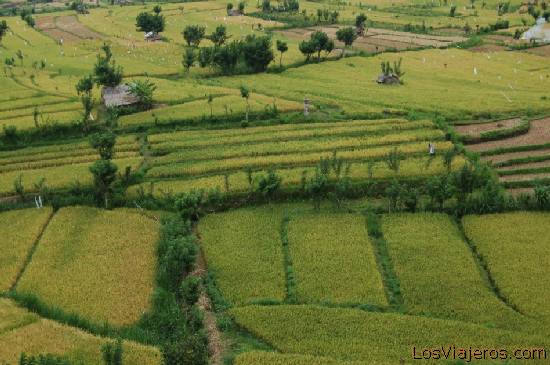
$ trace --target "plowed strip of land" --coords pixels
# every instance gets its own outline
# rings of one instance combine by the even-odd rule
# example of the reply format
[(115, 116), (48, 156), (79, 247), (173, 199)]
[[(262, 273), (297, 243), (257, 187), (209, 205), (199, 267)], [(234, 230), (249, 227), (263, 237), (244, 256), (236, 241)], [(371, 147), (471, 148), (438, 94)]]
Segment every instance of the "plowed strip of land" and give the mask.
[(521, 123), (521, 118), (515, 118), (513, 119), (503, 120), (494, 122), (484, 123), (480, 123), (465, 125), (458, 125), (454, 127), (457, 132), (464, 135), (479, 135), (480, 133), (515, 127)]
[(498, 171), (506, 171), (524, 169), (529, 169), (546, 167), (550, 167), (550, 160), (547, 161), (533, 162), (509, 166), (498, 168)]
[(543, 179), (550, 178), (550, 173), (539, 173), (537, 174), (530, 174), (514, 175), (510, 175), (502, 176), (498, 179), (502, 182), (511, 182), (530, 181), (539, 179)]
[(500, 140), (486, 142), (468, 146), (469, 150), (477, 152), (487, 151), (499, 148), (503, 148), (528, 145), (550, 143), (550, 117), (548, 118), (531, 121), (529, 132), (525, 134)]

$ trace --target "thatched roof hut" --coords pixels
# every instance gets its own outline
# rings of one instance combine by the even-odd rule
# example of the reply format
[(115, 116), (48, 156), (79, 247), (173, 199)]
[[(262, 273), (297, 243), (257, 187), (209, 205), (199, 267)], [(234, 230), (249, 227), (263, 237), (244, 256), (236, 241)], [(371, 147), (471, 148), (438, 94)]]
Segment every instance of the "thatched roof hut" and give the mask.
[(129, 85), (122, 84), (115, 87), (103, 87), (101, 93), (102, 101), (106, 107), (115, 107), (126, 106), (136, 104), (139, 102), (139, 98), (132, 94), (131, 94)]

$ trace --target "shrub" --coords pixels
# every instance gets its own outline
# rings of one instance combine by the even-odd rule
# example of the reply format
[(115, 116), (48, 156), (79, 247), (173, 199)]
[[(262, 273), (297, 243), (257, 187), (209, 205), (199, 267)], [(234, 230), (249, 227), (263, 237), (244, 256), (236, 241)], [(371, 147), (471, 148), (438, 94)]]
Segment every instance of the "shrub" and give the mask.
[(193, 276), (188, 276), (182, 281), (179, 291), (180, 297), (183, 302), (190, 306), (196, 303), (199, 297), (200, 293), (200, 287), (201, 281), (199, 277)]

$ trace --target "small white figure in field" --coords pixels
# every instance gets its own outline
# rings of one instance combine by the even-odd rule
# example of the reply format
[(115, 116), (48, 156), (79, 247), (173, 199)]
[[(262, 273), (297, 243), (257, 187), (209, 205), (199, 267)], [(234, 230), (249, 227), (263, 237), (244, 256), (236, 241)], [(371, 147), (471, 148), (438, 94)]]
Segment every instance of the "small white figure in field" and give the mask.
[(478, 73), (477, 69), (475, 66), (473, 70), (474, 75), (477, 75)]
[(430, 142), (428, 146), (429, 154), (431, 156), (435, 155), (435, 145)]

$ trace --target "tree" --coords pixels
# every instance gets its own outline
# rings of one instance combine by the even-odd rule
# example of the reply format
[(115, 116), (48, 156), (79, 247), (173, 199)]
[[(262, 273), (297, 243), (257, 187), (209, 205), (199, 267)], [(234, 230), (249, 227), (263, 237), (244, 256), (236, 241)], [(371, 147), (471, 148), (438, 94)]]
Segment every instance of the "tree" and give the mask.
[(205, 48), (201, 49), (201, 58), (204, 58), (204, 62), (212, 63), (221, 69), (222, 73), (227, 74), (233, 73), (236, 66), (239, 60), (241, 53), (241, 43), (238, 41), (234, 41), (226, 45), (219, 47)]
[(365, 14), (364, 13), (360, 13), (360, 14), (356, 16), (355, 22), (355, 26), (359, 29), (364, 29), (366, 25), (367, 18)]
[[(328, 35), (325, 33), (320, 31), (316, 31), (310, 35), (310, 40), (306, 42), (310, 43), (306, 48), (307, 51), (314, 51), (309, 54), (310, 55), (313, 53), (317, 53), (317, 61), (320, 62), (320, 56), (323, 51), (327, 52), (327, 54), (331, 52), (334, 48), (334, 44), (333, 40), (329, 39)], [(300, 50), (305, 54), (302, 48), (302, 43), (300, 46)]]
[(240, 89), (241, 97), (245, 99), (246, 101), (246, 121), (248, 124), (249, 116), (249, 101), (250, 93), (248, 89), (244, 86), (241, 86)]
[(165, 28), (165, 19), (163, 15), (158, 14), (158, 13), (154, 15), (146, 12), (141, 12), (136, 18), (136, 26), (138, 30), (147, 33), (152, 32), (156, 34), (162, 32)]
[(317, 167), (315, 173), (314, 177), (309, 180), (306, 184), (305, 189), (307, 193), (311, 198), (313, 202), (314, 210), (319, 210), (320, 208), (321, 202), (326, 195), (328, 190), (328, 173), (319, 167)]
[(184, 54), (182, 63), (184, 67), (186, 72), (188, 73), (190, 68), (194, 65), (196, 57), (196, 55), (194, 49), (190, 47), (186, 48), (186, 49)]
[(190, 25), (185, 27), (184, 31), (182, 33), (184, 38), (188, 45), (189, 46), (191, 46), (198, 47), (202, 39), (204, 38), (205, 34), (205, 27), (197, 25)]
[(80, 79), (77, 84), (76, 87), (77, 94), (80, 96), (82, 105), (83, 107), (82, 124), (84, 132), (87, 133), (89, 130), (91, 118), (91, 114), (94, 104), (94, 100), (92, 94), (93, 87), (94, 83), (92, 75), (90, 75)]
[(402, 153), (396, 148), (398, 147), (394, 147), (386, 156), (386, 160), (385, 161), (389, 169), (393, 171), (396, 175), (399, 172), (400, 164), (403, 157)]
[(238, 3), (238, 9), (240, 14), (244, 14), (245, 4), (246, 3), (242, 1)]
[(138, 98), (140, 106), (144, 109), (150, 109), (153, 104), (153, 94), (156, 89), (156, 85), (149, 80), (135, 80), (128, 84), (130, 94), (131, 94)]
[(283, 54), (288, 51), (288, 46), (286, 42), (279, 40), (277, 40), (276, 43), (277, 50), (280, 52), (280, 66), (282, 69), (282, 62)]
[(271, 38), (268, 36), (264, 36), (248, 35), (242, 45), (242, 50), (245, 63), (253, 72), (262, 72), (266, 70), (268, 65), (274, 58), (272, 47)]
[(160, 5), (155, 5), (153, 8), (153, 12), (157, 15), (159, 15), (161, 13), (162, 9)]
[(101, 159), (105, 160), (109, 160), (113, 158), (114, 154), (114, 148), (116, 141), (116, 135), (109, 131), (105, 131), (107, 132), (102, 132), (91, 135), (90, 140), (90, 144), (92, 148), (96, 149)]
[(265, 196), (269, 198), (273, 197), (277, 192), (280, 189), (282, 180), (280, 176), (279, 177), (274, 169), (270, 169), (266, 175), (261, 177), (258, 183), (258, 191)]
[(336, 33), (337, 39), (345, 44), (346, 48), (352, 45), (353, 43), (357, 38), (357, 34), (355, 30), (351, 27), (340, 28)]
[(3, 19), (0, 23), (0, 44), (1, 44), (3, 37), (6, 35), (9, 28), (6, 21), (4, 20)]
[(227, 28), (223, 25), (218, 25), (215, 30), (209, 37), (209, 39), (215, 44), (213, 45), (219, 46), (223, 45), (227, 40), (229, 37), (227, 34)]
[(104, 43), (104, 44), (101, 48), (105, 55), (98, 54), (96, 63), (94, 67), (94, 80), (97, 84), (110, 87), (114, 87), (119, 85), (122, 80), (123, 76), (123, 71), (121, 66), (117, 66), (115, 61), (112, 58), (112, 52), (108, 44)]
[(306, 56), (306, 62), (308, 62), (315, 51), (313, 44), (309, 41), (303, 41), (299, 44), (299, 48), (300, 52)]
[(21, 50), (17, 50), (16, 53), (17, 58), (20, 60), (20, 63), (22, 67), (23, 63), (24, 56)]
[(93, 164), (90, 168), (90, 172), (92, 173), (93, 177), (93, 183), (96, 190), (97, 197), (99, 201), (103, 202), (105, 208), (109, 208), (110, 204), (110, 197), (114, 190), (114, 184), (116, 180), (116, 174), (118, 169), (116, 165), (109, 160), (100, 159)]
[(209, 94), (208, 97), (207, 101), (209, 105), (210, 109), (210, 116), (212, 119), (213, 115), (213, 109), (212, 105), (214, 98), (212, 94)]
[(456, 5), (452, 5), (450, 8), (449, 16), (451, 17), (455, 17), (456, 13), (457, 6)]

